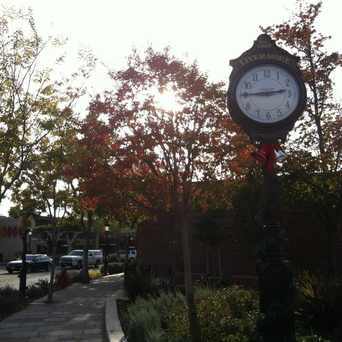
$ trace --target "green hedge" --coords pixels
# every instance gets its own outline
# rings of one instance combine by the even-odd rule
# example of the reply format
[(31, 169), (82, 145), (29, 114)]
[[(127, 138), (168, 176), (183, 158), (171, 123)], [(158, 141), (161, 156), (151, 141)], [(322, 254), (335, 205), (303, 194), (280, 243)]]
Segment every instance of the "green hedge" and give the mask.
[[(258, 295), (256, 291), (247, 290), (239, 286), (232, 286), (221, 289), (196, 288), (195, 299), (202, 336), (202, 342), (261, 342), (257, 332), (257, 322), (259, 318)], [(162, 293), (158, 296), (148, 296), (144, 298), (138, 297), (127, 309), (127, 333), (129, 342), (190, 342), (187, 308), (184, 296), (180, 293)], [(322, 337), (311, 329), (297, 331), (297, 342), (324, 342), (339, 341)]]
[[(255, 328), (258, 315), (258, 308), (257, 297), (254, 292), (245, 290), (237, 286), (218, 290), (201, 289), (197, 291), (195, 299), (197, 307), (201, 328), (203, 341), (225, 342), (230, 341), (242, 342), (253, 341), (255, 338)], [(190, 341), (189, 332), (189, 326), (186, 303), (183, 295), (179, 293), (175, 295), (171, 294), (162, 294), (158, 297), (150, 297), (146, 299), (138, 298), (128, 309), (129, 324), (128, 331), (128, 340), (133, 342), (182, 341)]]

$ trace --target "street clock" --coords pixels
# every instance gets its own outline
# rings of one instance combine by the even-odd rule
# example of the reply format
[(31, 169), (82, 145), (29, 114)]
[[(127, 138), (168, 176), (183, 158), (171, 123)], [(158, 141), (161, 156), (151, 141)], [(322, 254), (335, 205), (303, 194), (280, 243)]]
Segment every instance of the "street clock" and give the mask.
[(227, 97), (227, 105), (232, 119), (240, 125), (250, 137), (253, 142), (268, 143), (274, 143), (285, 139), (288, 132), (292, 129), (295, 122), (304, 111), (306, 103), (306, 88), (298, 64), (299, 59), (276, 45), (274, 41), (266, 34), (261, 34), (254, 43), (253, 47), (245, 52), (238, 58), (230, 61), (233, 70), (230, 76), (229, 87)]

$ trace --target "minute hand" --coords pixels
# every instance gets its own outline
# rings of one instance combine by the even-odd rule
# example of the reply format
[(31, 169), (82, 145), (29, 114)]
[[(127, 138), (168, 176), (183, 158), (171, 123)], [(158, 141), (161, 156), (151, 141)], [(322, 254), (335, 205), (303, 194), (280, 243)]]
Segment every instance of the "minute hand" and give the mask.
[(286, 89), (281, 89), (280, 90), (268, 91), (264, 91), (251, 93), (245, 92), (240, 94), (242, 95), (239, 95), (243, 97), (256, 96), (271, 96), (277, 94), (283, 93), (286, 92)]

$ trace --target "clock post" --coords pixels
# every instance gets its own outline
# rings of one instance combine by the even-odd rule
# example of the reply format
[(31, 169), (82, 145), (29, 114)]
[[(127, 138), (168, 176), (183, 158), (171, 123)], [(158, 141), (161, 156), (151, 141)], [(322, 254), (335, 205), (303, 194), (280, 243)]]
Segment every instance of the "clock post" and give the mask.
[(261, 34), (254, 43), (251, 49), (247, 50), (238, 58), (230, 61), (233, 70), (230, 76), (227, 97), (227, 105), (232, 119), (242, 127), (258, 150), (253, 155), (262, 166), (263, 174), (263, 181), (258, 211), (255, 216), (255, 221), (260, 237), (257, 250), (257, 269), (260, 299), (259, 300), (261, 315), (258, 325), (258, 331), (265, 342), (274, 342), (278, 341), (289, 342), (295, 341), (295, 334), (293, 308), (294, 294), (294, 283), (287, 252), (287, 233), (280, 223), (280, 187), (278, 178), (275, 171), (276, 154), (280, 149), (280, 143), (285, 141), (287, 134), (293, 127), (296, 121), (303, 112), (306, 104), (306, 90), (298, 64), (299, 59), (276, 45), (274, 41), (266, 34)]

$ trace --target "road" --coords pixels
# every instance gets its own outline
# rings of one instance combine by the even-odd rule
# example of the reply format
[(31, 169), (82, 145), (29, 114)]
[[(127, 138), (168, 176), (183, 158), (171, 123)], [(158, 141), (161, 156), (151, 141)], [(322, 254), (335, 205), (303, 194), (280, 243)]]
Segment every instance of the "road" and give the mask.
[[(18, 273), (9, 274), (3, 266), (0, 266), (0, 288), (8, 285), (14, 288), (19, 289), (19, 280)], [(31, 285), (35, 283), (40, 279), (50, 280), (49, 279), (49, 272), (37, 272), (33, 273), (28, 273), (27, 276), (27, 286)]]

